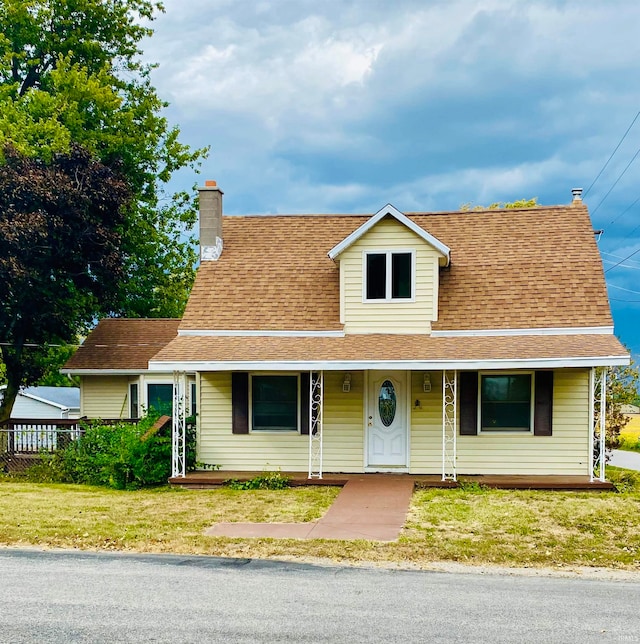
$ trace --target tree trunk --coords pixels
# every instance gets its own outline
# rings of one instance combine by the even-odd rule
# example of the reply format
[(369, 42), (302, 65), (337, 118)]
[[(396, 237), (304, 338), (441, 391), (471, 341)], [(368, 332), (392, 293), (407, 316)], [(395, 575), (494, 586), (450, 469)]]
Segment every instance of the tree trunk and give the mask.
[(21, 384), (23, 372), (20, 362), (21, 349), (17, 351), (11, 347), (6, 347), (2, 346), (2, 357), (6, 370), (7, 385), (0, 402), (0, 424), (10, 418), (14, 403), (19, 391)]

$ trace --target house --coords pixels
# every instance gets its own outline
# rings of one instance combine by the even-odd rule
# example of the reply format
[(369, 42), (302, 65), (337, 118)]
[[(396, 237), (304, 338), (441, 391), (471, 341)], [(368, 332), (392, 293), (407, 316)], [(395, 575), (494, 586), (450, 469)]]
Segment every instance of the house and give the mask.
[[(80, 417), (80, 389), (76, 387), (62, 387), (34, 386), (21, 389), (18, 393), (11, 414), (11, 419), (74, 419)], [(0, 386), (0, 398), (6, 386)]]
[(512, 474), (605, 477), (597, 456), (604, 451), (601, 423), (608, 366), (629, 364), (629, 356), (615, 337), (602, 268), (589, 214), (578, 189), (570, 205), (470, 212), (402, 213), (389, 204), (371, 215), (222, 216), (222, 192), (212, 181), (200, 189), (201, 263), (182, 321), (103, 320), (66, 366), (66, 371), (82, 376), (82, 414), (126, 415), (126, 401), (148, 407), (152, 384), (174, 384), (174, 476), (185, 476), (184, 416), (197, 409), (197, 460), (228, 470), (308, 471), (311, 478), (325, 473), (398, 472), (436, 474), (454, 481), (459, 474)]

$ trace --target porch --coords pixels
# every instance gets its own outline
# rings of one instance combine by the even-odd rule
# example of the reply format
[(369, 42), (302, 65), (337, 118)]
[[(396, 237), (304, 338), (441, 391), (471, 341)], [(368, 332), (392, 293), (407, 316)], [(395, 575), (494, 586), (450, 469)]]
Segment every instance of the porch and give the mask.
[[(566, 475), (459, 475), (457, 481), (443, 480), (440, 474), (399, 474), (325, 473), (322, 478), (309, 478), (308, 472), (284, 472), (283, 475), (288, 477), (292, 486), (322, 485), (343, 486), (350, 480), (365, 479), (379, 479), (377, 480), (404, 478), (412, 480), (416, 488), (453, 488), (468, 484), (476, 484), (492, 488), (503, 489), (560, 490), (567, 491), (611, 491), (615, 487), (608, 481), (590, 480), (590, 476)], [(203, 489), (219, 487), (227, 480), (234, 479), (241, 481), (249, 480), (265, 472), (229, 471), (194, 471), (182, 476), (173, 477), (169, 479), (170, 484), (190, 489)]]

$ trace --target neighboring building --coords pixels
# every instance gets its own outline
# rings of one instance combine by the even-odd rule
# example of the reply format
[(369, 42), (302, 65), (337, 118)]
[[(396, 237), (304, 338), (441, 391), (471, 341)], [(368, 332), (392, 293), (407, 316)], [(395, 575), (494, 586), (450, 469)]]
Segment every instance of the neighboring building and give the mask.
[[(599, 398), (597, 380), (600, 367), (629, 364), (629, 356), (615, 336), (599, 254), (587, 208), (576, 191), (572, 205), (509, 210), (436, 213), (402, 213), (389, 204), (373, 215), (222, 216), (222, 193), (211, 181), (200, 191), (201, 263), (182, 321), (158, 341), (156, 350), (141, 350), (142, 339), (156, 337), (157, 320), (102, 321), (64, 369), (82, 376), (82, 414), (127, 415), (125, 401), (151, 384), (173, 382), (178, 408), (190, 409), (192, 388), (198, 397), (198, 460), (229, 470), (309, 471), (311, 477), (326, 472), (401, 472), (442, 474), (444, 479), (463, 474), (593, 475), (593, 429)], [(183, 413), (174, 416), (174, 474), (184, 474)]]
[[(74, 419), (80, 417), (80, 389), (76, 387), (60, 387), (34, 386), (20, 390), (15, 400), (11, 415), (11, 419)], [(7, 386), (0, 386), (0, 396)]]

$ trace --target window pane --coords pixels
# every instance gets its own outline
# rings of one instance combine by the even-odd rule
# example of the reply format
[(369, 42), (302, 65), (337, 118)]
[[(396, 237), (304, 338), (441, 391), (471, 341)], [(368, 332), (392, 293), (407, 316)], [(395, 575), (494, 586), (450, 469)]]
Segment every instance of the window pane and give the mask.
[(386, 379), (381, 386), (378, 403), (380, 419), (385, 427), (389, 427), (393, 423), (396, 413), (397, 402), (395, 390), (393, 383)]
[(296, 431), (298, 427), (297, 401), (298, 395), (298, 376), (252, 376), (252, 430), (271, 430)]
[(134, 384), (130, 384), (130, 418), (135, 419), (139, 417), (139, 405), (138, 388), (138, 384), (132, 383)]
[(196, 386), (196, 383), (190, 383), (190, 416), (196, 416), (197, 410)]
[(411, 287), (411, 271), (412, 257), (410, 253), (394, 253), (392, 256), (392, 298), (412, 298)]
[(386, 299), (386, 254), (368, 254), (366, 257), (367, 268), (366, 299)]
[(148, 398), (148, 405), (149, 411), (153, 410), (162, 415), (172, 416), (173, 410), (173, 384), (148, 384), (147, 388)]
[(481, 389), (481, 424), (483, 431), (502, 430), (519, 430), (526, 431), (530, 430), (531, 410), (531, 374), (509, 375), (482, 376)]

